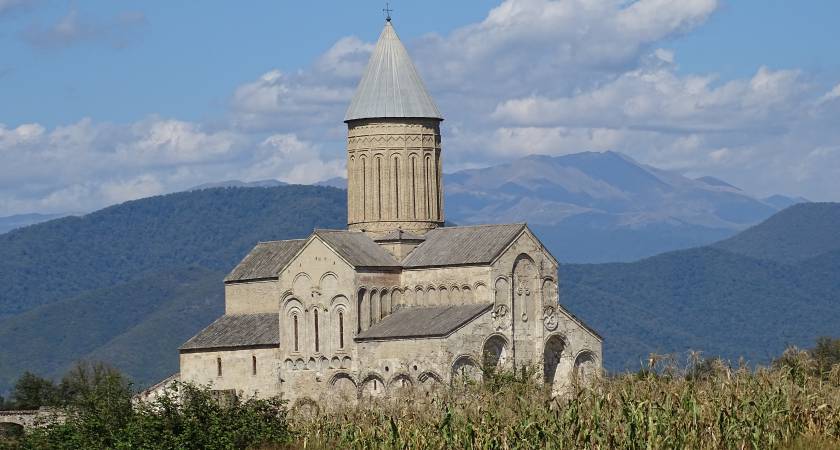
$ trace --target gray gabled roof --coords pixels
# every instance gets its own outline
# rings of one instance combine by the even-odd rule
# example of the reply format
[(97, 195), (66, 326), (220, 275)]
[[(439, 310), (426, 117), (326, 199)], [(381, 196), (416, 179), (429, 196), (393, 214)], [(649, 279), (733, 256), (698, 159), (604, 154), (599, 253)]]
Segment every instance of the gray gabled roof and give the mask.
[(285, 240), (279, 241), (260, 242), (250, 252), (225, 278), (224, 282), (233, 282), (262, 279), (276, 278), (280, 269), (288, 263), (291, 259), (304, 245), (305, 240)]
[(357, 335), (355, 339), (359, 341), (368, 340), (375, 340), (444, 337), (450, 334), (492, 308), (492, 303), (484, 304), (456, 305), (447, 305), (424, 307), (411, 307), (400, 309), (386, 317), (365, 331)]
[(487, 225), (456, 227), (442, 227), (429, 231), (425, 236), (425, 241), (420, 245), (402, 261), (403, 267), (410, 268), (462, 265), (488, 264), (494, 260), (525, 228), (525, 224), (502, 224), (498, 225)]
[(329, 230), (315, 230), (314, 234), (322, 240), (350, 264), (355, 267), (392, 268), (400, 268), (400, 263), (389, 253), (371, 239), (366, 233), (359, 231)]
[(345, 116), (345, 121), (370, 118), (428, 118), (443, 119), (441, 114), (425, 87), (405, 48), (399, 39), (389, 20), (385, 25), (371, 56), (367, 67)]
[(200, 350), (219, 348), (228, 348), (279, 345), (279, 313), (258, 313), (256, 314), (247, 314), (225, 315), (221, 317), (183, 344), (179, 350)]

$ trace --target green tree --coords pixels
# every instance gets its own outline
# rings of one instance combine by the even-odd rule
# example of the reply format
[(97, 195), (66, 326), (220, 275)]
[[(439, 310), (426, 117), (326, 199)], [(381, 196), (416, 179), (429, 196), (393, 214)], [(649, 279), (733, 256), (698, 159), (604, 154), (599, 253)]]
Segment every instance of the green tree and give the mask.
[(43, 406), (56, 406), (60, 401), (57, 388), (52, 381), (29, 372), (25, 372), (16, 383), (12, 393), (13, 399), (12, 406), (17, 409), (37, 409)]
[(840, 364), (840, 338), (834, 339), (827, 337), (820, 337), (817, 341), (816, 345), (809, 353), (814, 360), (819, 374), (826, 374), (831, 370), (834, 365)]
[(229, 449), (258, 447), (263, 445), (288, 443), (292, 438), (286, 420), (285, 402), (278, 399), (262, 400), (253, 399), (235, 400), (230, 404), (221, 404), (214, 392), (207, 388), (181, 384), (152, 403), (132, 403), (131, 384), (119, 371), (101, 363), (80, 363), (68, 372), (59, 385), (67, 416), (65, 422), (34, 430), (26, 435), (22, 447), (34, 449), (127, 448)]

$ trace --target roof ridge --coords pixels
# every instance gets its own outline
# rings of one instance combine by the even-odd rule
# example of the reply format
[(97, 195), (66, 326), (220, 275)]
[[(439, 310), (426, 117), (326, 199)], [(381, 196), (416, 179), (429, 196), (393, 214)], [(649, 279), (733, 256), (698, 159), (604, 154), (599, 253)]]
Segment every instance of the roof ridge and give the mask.
[(305, 241), (309, 238), (297, 238), (293, 239), (280, 239), (264, 241), (258, 241), (257, 244), (267, 243), (288, 242), (301, 241)]
[(515, 225), (520, 226), (527, 226), (527, 222), (513, 222), (515, 223), (492, 224), (463, 225), (451, 226), (447, 226), (436, 228), (430, 231), (450, 229), (469, 228), (493, 227), (504, 226), (511, 226)]

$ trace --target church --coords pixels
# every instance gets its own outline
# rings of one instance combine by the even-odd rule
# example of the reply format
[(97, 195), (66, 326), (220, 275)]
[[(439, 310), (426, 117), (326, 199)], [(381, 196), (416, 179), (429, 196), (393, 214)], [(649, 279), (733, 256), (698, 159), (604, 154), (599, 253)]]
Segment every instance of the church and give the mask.
[(412, 389), (427, 391), (469, 378), (479, 381), (486, 370), (533, 370), (542, 382), (558, 391), (576, 379), (584, 381), (602, 372), (602, 338), (562, 306), (562, 288), (558, 278), (558, 262), (525, 223), (447, 227), (444, 219), (441, 128), (443, 118), (388, 18), (345, 116), (347, 128), (348, 227), (342, 230), (315, 229), (307, 239), (259, 242), (225, 278), (225, 314), (180, 347), (180, 381), (205, 385), (243, 397), (270, 397), (280, 395), (287, 400), (388, 396)]

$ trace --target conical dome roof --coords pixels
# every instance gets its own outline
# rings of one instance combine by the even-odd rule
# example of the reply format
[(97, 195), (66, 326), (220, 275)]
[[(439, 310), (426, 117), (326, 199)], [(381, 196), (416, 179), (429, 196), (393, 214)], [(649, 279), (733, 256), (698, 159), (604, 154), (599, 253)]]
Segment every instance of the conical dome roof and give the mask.
[(345, 121), (373, 118), (429, 118), (442, 119), (441, 114), (425, 87), (405, 48), (399, 39), (390, 21), (387, 21), (369, 61), (368, 65), (345, 116)]

